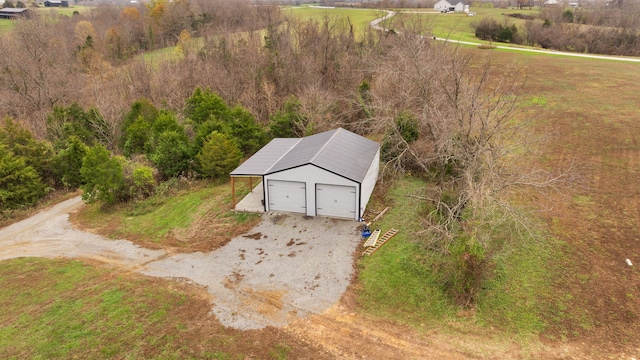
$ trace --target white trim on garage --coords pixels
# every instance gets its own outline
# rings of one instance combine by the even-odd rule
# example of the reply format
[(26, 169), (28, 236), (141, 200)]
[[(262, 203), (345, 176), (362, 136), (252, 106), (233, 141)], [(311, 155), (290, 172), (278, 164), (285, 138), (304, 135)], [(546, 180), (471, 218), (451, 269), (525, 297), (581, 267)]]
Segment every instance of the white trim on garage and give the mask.
[(316, 214), (322, 216), (328, 216), (353, 219), (357, 216), (356, 212), (357, 206), (357, 194), (355, 186), (346, 186), (326, 184), (316, 184)]
[(303, 182), (268, 179), (267, 181), (268, 195), (269, 209), (275, 211), (281, 211), (302, 213), (306, 213), (306, 184)]

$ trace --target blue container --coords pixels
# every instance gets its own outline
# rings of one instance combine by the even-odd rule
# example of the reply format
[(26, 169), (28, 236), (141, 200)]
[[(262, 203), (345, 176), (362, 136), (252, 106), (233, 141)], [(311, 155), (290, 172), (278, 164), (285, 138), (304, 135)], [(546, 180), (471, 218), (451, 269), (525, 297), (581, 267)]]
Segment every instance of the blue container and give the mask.
[(361, 232), (362, 238), (364, 239), (368, 238), (371, 234), (371, 232), (370, 227), (365, 225), (362, 229)]

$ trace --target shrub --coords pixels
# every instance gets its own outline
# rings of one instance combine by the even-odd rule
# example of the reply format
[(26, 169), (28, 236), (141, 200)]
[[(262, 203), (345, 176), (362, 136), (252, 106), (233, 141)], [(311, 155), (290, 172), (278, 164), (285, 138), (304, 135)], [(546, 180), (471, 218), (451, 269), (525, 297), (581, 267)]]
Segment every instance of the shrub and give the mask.
[(133, 103), (130, 110), (125, 116), (122, 126), (122, 135), (119, 143), (120, 147), (125, 155), (130, 156), (134, 154), (142, 154), (146, 152), (146, 145), (151, 135), (151, 129), (159, 113), (159, 112), (146, 98)]
[(84, 157), (89, 149), (81, 140), (74, 136), (70, 136), (66, 141), (64, 148), (57, 153), (53, 160), (55, 177), (58, 183), (67, 188), (78, 188), (83, 182), (83, 178), (80, 171), (82, 167)]
[(485, 40), (504, 42), (514, 42), (516, 34), (518, 33), (518, 28), (514, 24), (510, 26), (506, 24), (499, 24), (495, 19), (487, 18), (483, 18), (479, 23), (475, 24), (476, 28), (476, 37)]
[(180, 175), (188, 170), (191, 162), (189, 141), (183, 131), (167, 130), (156, 136), (154, 150), (150, 157), (151, 160), (161, 173), (166, 177), (174, 177)]
[(31, 166), (27, 165), (23, 159), (14, 155), (12, 152), (8, 151), (4, 145), (0, 145), (0, 210), (14, 209), (26, 205), (31, 205), (46, 193), (46, 189), (35, 170)]
[(35, 139), (30, 131), (22, 126), (17, 122), (9, 118), (6, 118), (4, 124), (0, 125), (0, 144), (4, 144), (14, 155), (23, 159), (26, 164), (34, 168), (42, 180), (50, 186), (54, 187), (56, 182), (54, 174), (53, 162), (54, 154), (53, 149), (49, 143)]
[(199, 166), (200, 174), (205, 177), (216, 178), (228, 175), (233, 169), (239, 165), (242, 158), (242, 154), (235, 141), (224, 134), (213, 132), (207, 138), (200, 153), (196, 156)]
[(406, 142), (410, 143), (418, 139), (419, 135), (419, 130), (418, 119), (409, 112), (405, 111), (401, 111), (398, 115), (395, 122), (397, 130), (399, 134)]
[(450, 255), (449, 260), (452, 262), (448, 270), (444, 272), (445, 276), (445, 285), (446, 289), (459, 305), (467, 307), (475, 303), (475, 301), (481, 289), (482, 282), (487, 276), (489, 269), (489, 264), (485, 255), (485, 248), (472, 236), (460, 236), (450, 245)]
[(141, 200), (153, 194), (156, 184), (154, 174), (154, 170), (152, 167), (132, 161), (125, 161), (124, 166), (124, 178), (126, 189), (127, 189), (126, 194), (123, 194), (122, 200)]
[(383, 139), (381, 146), (381, 160), (385, 162), (393, 162), (397, 169), (406, 169), (411, 166), (403, 155), (407, 151), (408, 145), (419, 139), (419, 126), (417, 118), (407, 111), (400, 111), (395, 120), (394, 125), (388, 129)]
[(124, 158), (112, 157), (109, 151), (103, 145), (97, 145), (90, 148), (84, 158), (81, 170), (80, 171), (84, 181), (82, 198), (88, 203), (101, 202), (107, 205), (113, 204), (121, 198), (125, 185), (123, 171), (123, 166)]
[(568, 23), (572, 23), (574, 19), (574, 15), (572, 11), (569, 9), (568, 9), (564, 11), (562, 15), (563, 20)]

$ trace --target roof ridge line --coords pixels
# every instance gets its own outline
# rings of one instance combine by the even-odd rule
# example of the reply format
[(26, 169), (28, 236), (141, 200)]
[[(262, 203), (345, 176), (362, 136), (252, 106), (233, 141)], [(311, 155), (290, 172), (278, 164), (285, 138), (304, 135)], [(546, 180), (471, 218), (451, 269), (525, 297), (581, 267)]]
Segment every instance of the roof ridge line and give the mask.
[(313, 163), (314, 161), (319, 155), (328, 145), (335, 137), (341, 129), (342, 130), (344, 129), (340, 127), (334, 132), (334, 133), (323, 145), (315, 154), (309, 161), (309, 163)]
[(290, 146), (288, 150), (281, 155), (276, 161), (274, 161), (270, 167), (263, 172), (266, 174), (268, 174), (279, 161), (286, 155), (296, 146), (300, 143), (299, 142), (304, 138), (298, 138), (296, 142), (291, 146)]

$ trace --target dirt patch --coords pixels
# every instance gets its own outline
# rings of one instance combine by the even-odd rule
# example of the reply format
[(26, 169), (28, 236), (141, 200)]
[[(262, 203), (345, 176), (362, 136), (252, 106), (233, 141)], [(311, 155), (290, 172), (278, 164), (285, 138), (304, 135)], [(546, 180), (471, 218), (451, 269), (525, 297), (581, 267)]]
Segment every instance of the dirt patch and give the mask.
[(241, 235), (245, 238), (257, 240), (260, 240), (263, 236), (263, 234), (259, 232), (255, 233), (246, 235)]
[(244, 277), (245, 276), (237, 272), (233, 272), (233, 273), (226, 277), (225, 277), (223, 281), (223, 285), (225, 288), (232, 289), (237, 287)]
[[(281, 224), (287, 219), (288, 215), (284, 214), (277, 214), (273, 216), (272, 215), (271, 221), (274, 222), (272, 223), (277, 225)], [(307, 218), (305, 217), (304, 217), (305, 219)]]

